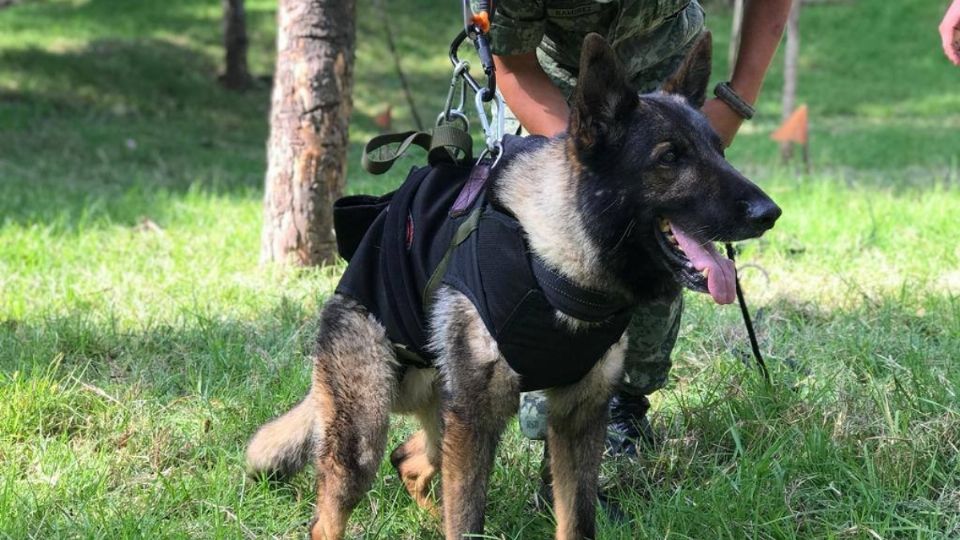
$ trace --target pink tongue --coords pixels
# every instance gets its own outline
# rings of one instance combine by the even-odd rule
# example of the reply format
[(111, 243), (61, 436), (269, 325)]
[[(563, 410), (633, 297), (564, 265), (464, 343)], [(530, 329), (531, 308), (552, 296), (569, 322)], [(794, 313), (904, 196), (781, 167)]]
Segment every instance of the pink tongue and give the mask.
[(689, 237), (675, 226), (672, 227), (673, 232), (681, 248), (687, 257), (698, 271), (708, 269), (707, 284), (710, 294), (717, 304), (729, 304), (735, 300), (735, 267), (732, 261), (718, 253), (711, 242), (701, 243)]

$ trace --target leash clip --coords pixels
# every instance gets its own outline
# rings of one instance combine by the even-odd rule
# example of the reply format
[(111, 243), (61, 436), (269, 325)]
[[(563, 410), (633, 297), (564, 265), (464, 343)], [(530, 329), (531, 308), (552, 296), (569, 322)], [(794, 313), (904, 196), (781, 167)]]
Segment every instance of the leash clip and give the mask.
[(499, 155), (502, 145), (501, 141), (503, 137), (505, 117), (505, 108), (503, 99), (500, 93), (495, 91), (493, 102), (489, 116), (487, 113), (482, 93), (478, 92), (475, 97), (475, 106), (485, 137), (486, 151)]

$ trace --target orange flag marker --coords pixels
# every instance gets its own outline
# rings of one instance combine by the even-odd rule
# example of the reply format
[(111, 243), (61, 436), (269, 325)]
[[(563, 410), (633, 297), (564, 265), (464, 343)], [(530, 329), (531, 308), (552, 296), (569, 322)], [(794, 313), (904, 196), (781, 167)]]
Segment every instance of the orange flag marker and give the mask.
[(383, 130), (390, 130), (392, 123), (392, 105), (388, 104), (385, 109), (382, 113), (378, 114), (374, 117), (374, 123)]
[(806, 103), (797, 108), (782, 124), (778, 129), (771, 134), (771, 139), (781, 142), (792, 142), (804, 145), (808, 144), (808, 109)]

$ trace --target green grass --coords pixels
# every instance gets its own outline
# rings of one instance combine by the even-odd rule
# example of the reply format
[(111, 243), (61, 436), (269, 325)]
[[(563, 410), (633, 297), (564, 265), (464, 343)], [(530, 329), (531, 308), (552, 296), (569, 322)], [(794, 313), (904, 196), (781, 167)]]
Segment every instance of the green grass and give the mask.
[[(258, 425), (301, 397), (309, 386), (308, 360), (317, 308), (334, 286), (341, 267), (292, 271), (257, 266), (269, 84), (235, 95), (217, 87), (219, 4), (192, 1), (50, 0), (0, 10), (0, 538), (303, 537), (314, 499), (311, 473), (279, 486), (243, 478), (244, 441)], [(730, 151), (730, 158), (773, 195), (786, 212), (775, 230), (743, 252), (744, 278), (776, 386), (766, 389), (752, 370), (738, 313), (690, 294), (669, 387), (654, 396), (653, 422), (665, 443), (638, 463), (608, 461), (603, 480), (633, 518), (627, 525), (601, 521), (600, 538), (957, 538), (960, 530), (960, 259), (955, 226), (960, 210), (960, 74), (942, 58), (934, 31), (942, 6), (911, 0), (900, 2), (848, 2), (804, 7), (800, 98), (811, 106), (813, 175), (777, 165), (776, 145), (767, 138), (779, 115), (779, 64), (772, 70), (757, 116)], [(377, 130), (371, 118), (392, 102), (398, 129), (411, 125), (381, 32), (382, 20), (369, 0), (361, 0), (349, 191), (386, 191), (402, 174), (370, 178), (357, 167), (360, 145)], [(425, 0), (387, 2), (423, 118), (430, 119), (441, 106), (447, 78), (446, 41), (456, 26), (456, 12)], [(499, 454), (488, 509), (488, 533), (497, 539), (549, 537), (552, 518), (531, 508), (541, 449), (511, 426)], [(374, 539), (439, 537), (437, 522), (414, 507), (385, 462), (376, 484), (351, 521), (351, 534)], [(274, 1), (248, 0), (252, 70), (259, 75), (271, 74)], [(725, 50), (728, 14), (711, 11), (718, 52)], [(397, 443), (413, 426), (398, 421), (391, 437)]]

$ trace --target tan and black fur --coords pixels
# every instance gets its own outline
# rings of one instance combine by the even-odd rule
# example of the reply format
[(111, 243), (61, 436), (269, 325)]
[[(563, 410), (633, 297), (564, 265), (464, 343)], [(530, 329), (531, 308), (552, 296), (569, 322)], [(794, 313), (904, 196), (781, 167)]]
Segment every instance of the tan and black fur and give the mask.
[[(522, 223), (530, 249), (553, 267), (583, 286), (621, 294), (638, 301), (676, 293), (680, 286), (672, 268), (664, 261), (655, 238), (658, 217), (670, 217), (709, 240), (735, 240), (757, 236), (774, 224), (769, 211), (758, 219), (756, 205), (774, 204), (723, 160), (721, 143), (697, 109), (703, 103), (710, 63), (710, 36), (704, 37), (662, 92), (639, 97), (630, 90), (613, 52), (600, 36), (592, 35), (584, 43), (579, 86), (575, 95), (569, 133), (501, 165), (491, 180), (490, 195)], [(247, 450), (248, 469), (257, 474), (290, 475), (312, 459), (317, 476), (316, 520), (310, 532), (314, 540), (342, 539), (349, 515), (373, 481), (385, 448), (389, 413), (415, 414), (423, 428), (391, 453), (391, 461), (417, 504), (437, 510), (429, 494), (431, 480), (440, 472), (442, 515), (447, 539), (483, 532), (487, 485), (502, 430), (517, 408), (521, 381), (505, 361), (470, 300), (451, 288), (440, 288), (430, 310), (431, 341), (438, 358), (436, 369), (401, 368), (382, 325), (354, 300), (337, 294), (324, 307), (315, 351), (312, 390), (302, 403), (258, 430)], [(549, 408), (548, 429), (558, 539), (594, 538), (595, 504), (609, 397), (621, 378), (626, 337), (622, 337), (580, 382), (548, 390)], [(588, 324), (557, 313), (572, 329)]]

